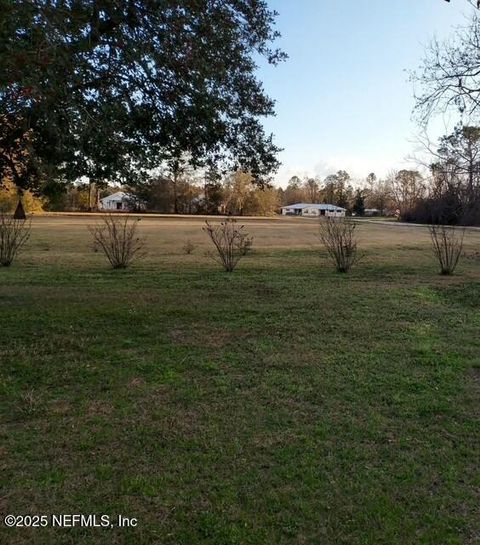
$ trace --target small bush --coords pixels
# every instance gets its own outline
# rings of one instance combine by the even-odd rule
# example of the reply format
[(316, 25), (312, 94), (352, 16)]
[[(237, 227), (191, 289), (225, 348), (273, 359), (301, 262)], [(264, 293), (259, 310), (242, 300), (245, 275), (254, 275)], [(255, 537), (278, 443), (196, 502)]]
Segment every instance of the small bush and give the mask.
[(337, 271), (343, 273), (347, 273), (358, 260), (357, 243), (355, 233), (356, 223), (352, 220), (348, 218), (327, 218), (321, 220), (319, 238), (327, 250), (329, 255), (334, 263)]
[(452, 275), (456, 268), (463, 250), (463, 244), (465, 229), (457, 229), (454, 227), (449, 227), (442, 225), (430, 225), (429, 228), (432, 244), (433, 252), (439, 263), (440, 267), (440, 274), (445, 275)]
[(95, 251), (102, 250), (113, 268), (118, 269), (127, 268), (134, 259), (139, 259), (145, 255), (143, 251), (145, 243), (145, 239), (137, 236), (137, 227), (140, 219), (127, 216), (119, 217), (108, 215), (103, 218), (102, 223), (87, 227), (92, 234)]
[(184, 244), (182, 248), (184, 253), (187, 255), (189, 255), (193, 253), (196, 248), (196, 245), (189, 240), (187, 240), (185, 244)]
[(17, 254), (28, 239), (30, 235), (31, 224), (29, 221), (16, 219), (3, 213), (0, 213), (0, 265), (7, 267), (11, 265)]
[(227, 272), (232, 272), (235, 268), (242, 257), (245, 256), (251, 247), (253, 239), (248, 234), (243, 231), (244, 225), (238, 226), (236, 219), (228, 219), (217, 225), (212, 225), (207, 221), (203, 230), (207, 233), (215, 247), (217, 254), (214, 259), (220, 263)]
[(248, 234), (244, 233), (242, 235), (243, 239), (240, 246), (241, 248), (242, 256), (245, 256), (251, 252), (253, 244), (253, 236), (249, 236)]

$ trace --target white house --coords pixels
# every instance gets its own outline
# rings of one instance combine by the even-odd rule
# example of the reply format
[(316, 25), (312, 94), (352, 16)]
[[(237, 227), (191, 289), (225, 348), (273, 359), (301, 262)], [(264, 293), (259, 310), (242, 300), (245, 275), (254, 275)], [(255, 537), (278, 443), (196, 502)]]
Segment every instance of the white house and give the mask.
[(145, 206), (135, 196), (122, 191), (119, 191), (100, 199), (100, 209), (108, 211), (128, 211), (134, 209), (143, 209)]
[(347, 209), (330, 204), (322, 204), (296, 203), (298, 204), (293, 204), (282, 207), (282, 215), (290, 215), (310, 217), (317, 217), (321, 216), (334, 217), (344, 217)]

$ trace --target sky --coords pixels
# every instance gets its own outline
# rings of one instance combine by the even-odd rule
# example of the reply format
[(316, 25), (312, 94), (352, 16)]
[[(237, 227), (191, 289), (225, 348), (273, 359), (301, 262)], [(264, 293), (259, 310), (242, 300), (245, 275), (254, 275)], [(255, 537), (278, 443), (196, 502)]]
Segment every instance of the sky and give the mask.
[[(347, 170), (353, 178), (360, 180), (371, 172), (384, 177), (390, 170), (412, 166), (410, 158), (418, 146), (415, 142), (419, 127), (411, 117), (414, 104), (413, 85), (409, 80), (409, 72), (420, 65), (426, 45), (434, 38), (448, 38), (456, 26), (465, 25), (470, 8), (466, 0), (453, 0), (449, 3), (442, 0), (269, 0), (270, 7), (278, 11), (277, 28), (283, 36), (276, 42), (290, 57), (275, 68), (266, 64), (259, 67), (259, 76), (267, 93), (276, 101), (276, 117), (264, 120), (265, 130), (274, 134), (276, 144), (285, 149), (279, 156), (282, 165), (275, 179), (276, 184), (284, 186), (292, 175), (323, 177), (340, 169)], [(455, 123), (455, 117), (451, 115), (436, 119), (429, 128), (430, 138), (437, 138)]]

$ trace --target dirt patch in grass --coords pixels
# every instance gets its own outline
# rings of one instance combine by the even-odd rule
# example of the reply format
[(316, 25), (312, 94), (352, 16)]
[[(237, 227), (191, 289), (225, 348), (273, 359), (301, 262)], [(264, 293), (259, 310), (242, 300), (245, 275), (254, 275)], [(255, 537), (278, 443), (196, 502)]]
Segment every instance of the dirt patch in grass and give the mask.
[(86, 412), (87, 416), (110, 416), (114, 412), (114, 408), (111, 403), (103, 400), (94, 400), (89, 403)]

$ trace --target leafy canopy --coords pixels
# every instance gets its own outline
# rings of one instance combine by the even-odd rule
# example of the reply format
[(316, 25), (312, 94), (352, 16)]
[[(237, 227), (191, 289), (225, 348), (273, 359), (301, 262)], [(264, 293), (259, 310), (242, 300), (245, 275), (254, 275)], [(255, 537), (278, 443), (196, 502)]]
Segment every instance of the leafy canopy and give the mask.
[(261, 117), (274, 114), (274, 103), (265, 93), (255, 73), (257, 61), (261, 57), (274, 66), (286, 56), (271, 45), (279, 34), (274, 29), (275, 13), (261, 0), (0, 0), (0, 168), (4, 173), (7, 159), (19, 144), (28, 160), (14, 180), (19, 187), (39, 187), (46, 172), (58, 178), (73, 180), (83, 175), (95, 180), (115, 178), (121, 180), (144, 174), (145, 170), (169, 161), (174, 163), (186, 156), (194, 166), (224, 164), (250, 171), (256, 180), (261, 182), (279, 166), (276, 157), (278, 149), (261, 125)]

